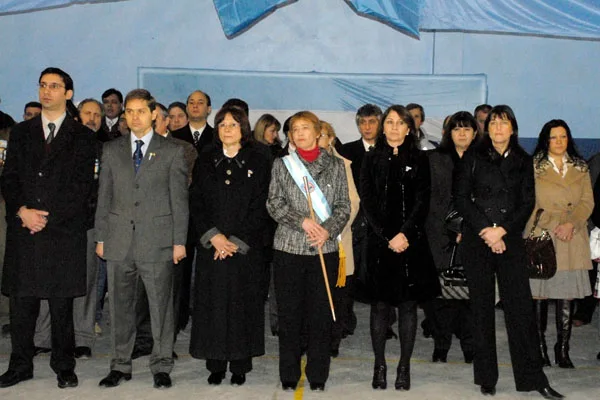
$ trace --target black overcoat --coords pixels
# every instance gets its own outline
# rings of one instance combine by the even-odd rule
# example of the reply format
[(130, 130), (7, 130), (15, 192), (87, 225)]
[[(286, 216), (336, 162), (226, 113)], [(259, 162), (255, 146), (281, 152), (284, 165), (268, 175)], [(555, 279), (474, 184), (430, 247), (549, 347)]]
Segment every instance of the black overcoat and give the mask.
[[(190, 193), (190, 209), (201, 243), (198, 247), (196, 267), (195, 304), (192, 317), (193, 323), (190, 344), (190, 353), (194, 358), (224, 360), (238, 360), (264, 354), (264, 269), (263, 252), (264, 246), (263, 231), (268, 228), (268, 216), (266, 206), (270, 174), (270, 161), (252, 144), (248, 144), (233, 158), (224, 157), (222, 150), (211, 147), (201, 153), (195, 165)], [(218, 231), (232, 240), (240, 240), (250, 248), (245, 255), (240, 252), (223, 260), (213, 260), (214, 248), (205, 240)]]
[[(5, 166), (1, 180), (2, 191), (6, 201), (7, 221), (7, 237), (2, 292), (7, 296), (62, 297), (78, 297), (86, 294), (86, 233), (89, 201), (94, 179), (94, 164), (96, 157), (96, 140), (93, 132), (67, 115), (47, 152), (41, 118), (39, 117), (19, 124), (12, 129)], [(49, 211), (47, 226), (40, 232), (31, 235), (15, 215), (21, 206)]]
[[(370, 303), (382, 301), (395, 305), (403, 301), (412, 300), (424, 301), (436, 297), (440, 291), (437, 275), (424, 231), (424, 225), (428, 210), (430, 191), (430, 176), (427, 156), (413, 145), (413, 136), (407, 136), (403, 145), (399, 147), (399, 156), (392, 155), (393, 149), (383, 141), (379, 142), (374, 150), (366, 153), (362, 164), (360, 189), (361, 205), (368, 221), (368, 229), (367, 268), (356, 277), (356, 300)], [(388, 242), (399, 232), (404, 233), (409, 242), (409, 247), (405, 252), (398, 254), (388, 249)], [(398, 177), (402, 195), (392, 201), (388, 196), (388, 190), (394, 183), (390, 181), (392, 175)], [(403, 210), (403, 218), (390, 225), (389, 218), (393, 208)], [(392, 162), (392, 157), (399, 157), (398, 162)], [(392, 172), (391, 168), (400, 168)]]

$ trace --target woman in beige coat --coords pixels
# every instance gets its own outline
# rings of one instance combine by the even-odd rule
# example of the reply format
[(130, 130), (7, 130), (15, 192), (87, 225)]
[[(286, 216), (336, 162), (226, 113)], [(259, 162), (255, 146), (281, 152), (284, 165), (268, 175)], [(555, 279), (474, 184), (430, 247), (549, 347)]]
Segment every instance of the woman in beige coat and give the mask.
[(336, 283), (334, 292), (335, 304), (335, 308), (337, 319), (333, 326), (331, 351), (331, 355), (336, 358), (339, 353), (339, 347), (341, 340), (349, 329), (345, 328), (350, 324), (350, 319), (355, 317), (353, 311), (353, 301), (350, 295), (354, 271), (354, 263), (351, 226), (358, 212), (360, 200), (353, 178), (351, 167), (352, 162), (340, 155), (335, 149), (336, 134), (331, 124), (325, 121), (321, 121), (321, 135), (318, 142), (319, 146), (327, 150), (336, 157), (343, 159), (345, 167), (351, 206), (351, 211), (349, 220), (341, 234), (341, 242), (340, 261), (345, 255), (345, 263), (344, 267), (339, 269), (338, 274), (338, 279)]
[(539, 235), (543, 229), (551, 234), (556, 251), (557, 265), (556, 275), (548, 280), (530, 279), (532, 295), (534, 299), (541, 355), (545, 366), (551, 366), (544, 337), (547, 323), (548, 300), (556, 300), (556, 316), (557, 342), (554, 348), (556, 364), (562, 368), (574, 368), (569, 356), (569, 343), (572, 325), (573, 298), (582, 298), (590, 294), (590, 286), (588, 270), (592, 268), (590, 257), (589, 237), (586, 226), (594, 205), (591, 183), (587, 165), (576, 151), (569, 127), (563, 120), (551, 120), (545, 124), (539, 136), (534, 156), (534, 162), (536, 205), (525, 231), (526, 236), (531, 229), (537, 209), (544, 209), (534, 234)]

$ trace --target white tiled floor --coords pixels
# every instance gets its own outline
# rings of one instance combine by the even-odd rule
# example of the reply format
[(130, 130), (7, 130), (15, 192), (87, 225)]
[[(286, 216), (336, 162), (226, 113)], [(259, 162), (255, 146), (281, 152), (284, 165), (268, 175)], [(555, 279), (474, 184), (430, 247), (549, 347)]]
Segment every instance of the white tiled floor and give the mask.
[[(247, 377), (247, 383), (241, 387), (231, 387), (228, 380), (218, 387), (209, 386), (206, 381), (208, 375), (203, 361), (192, 359), (187, 352), (189, 337), (184, 331), (175, 347), (180, 357), (172, 374), (173, 388), (166, 390), (157, 390), (152, 387), (152, 376), (147, 367), (148, 357), (134, 360), (134, 378), (115, 389), (98, 388), (98, 381), (107, 374), (109, 367), (109, 351), (108, 326), (103, 326), (104, 334), (98, 338), (92, 359), (79, 361), (76, 370), (80, 380), (79, 388), (61, 390), (56, 387), (55, 377), (48, 364), (50, 358), (45, 355), (35, 358), (35, 379), (6, 389), (0, 389), (0, 400), (17, 399), (45, 400), (60, 399), (162, 399), (269, 399), (273, 400), (324, 399), (346, 400), (371, 399), (483, 399), (477, 387), (472, 382), (472, 367), (462, 362), (462, 355), (457, 342), (453, 344), (447, 364), (430, 363), (433, 340), (422, 338), (420, 328), (411, 367), (412, 389), (408, 392), (396, 392), (392, 387), (384, 391), (373, 391), (370, 386), (373, 360), (368, 329), (368, 307), (357, 303), (356, 308), (359, 324), (355, 335), (342, 342), (339, 357), (332, 362), (330, 378), (325, 392), (315, 393), (300, 385), (295, 393), (283, 392), (279, 386), (278, 371), (277, 339), (271, 336), (267, 323), (266, 336), (266, 355), (254, 360), (254, 369)], [(552, 386), (570, 399), (600, 399), (600, 361), (595, 359), (600, 347), (596, 319), (592, 324), (574, 329), (571, 347), (571, 357), (577, 369), (565, 370), (554, 367), (545, 369)], [(497, 310), (498, 341), (500, 368), (500, 380), (497, 386), (497, 399), (542, 399), (537, 393), (517, 393), (514, 388), (502, 312)], [(390, 367), (388, 378), (392, 383), (395, 378), (395, 365), (399, 356), (398, 341), (388, 341), (387, 353)], [(7, 368), (11, 340), (3, 337), (0, 341), (0, 374)], [(549, 347), (553, 346), (555, 335), (554, 325), (549, 323), (548, 336)], [(554, 321), (552, 307), (548, 321)]]

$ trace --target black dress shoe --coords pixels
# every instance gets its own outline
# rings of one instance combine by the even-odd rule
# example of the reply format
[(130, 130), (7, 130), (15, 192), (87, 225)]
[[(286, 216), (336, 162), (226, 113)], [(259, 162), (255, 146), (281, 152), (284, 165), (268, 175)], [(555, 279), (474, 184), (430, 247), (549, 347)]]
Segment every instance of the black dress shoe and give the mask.
[(331, 357), (335, 358), (339, 356), (339, 348), (334, 348), (332, 349), (331, 349), (330, 353)]
[(90, 347), (83, 346), (79, 346), (74, 348), (74, 357), (76, 358), (87, 359), (91, 358), (92, 354), (91, 349)]
[(447, 358), (448, 350), (434, 348), (434, 351), (432, 357), (432, 362), (441, 362), (445, 363), (447, 362)]
[(395, 389), (398, 390), (406, 390), (406, 391), (410, 390), (411, 383), (410, 378), (410, 366), (400, 366), (397, 370), (397, 377), (395, 383)]
[(164, 372), (160, 372), (155, 374), (154, 374), (153, 378), (154, 382), (154, 388), (160, 389), (163, 388), (169, 388), (172, 386), (172, 382), (170, 377), (168, 373)]
[(312, 383), (311, 381), (310, 386), (311, 391), (324, 391), (325, 389), (325, 383)]
[(246, 379), (245, 374), (232, 374), (231, 379), (230, 381), (231, 385), (237, 386), (241, 386), (242, 385), (246, 382)]
[(27, 373), (20, 373), (16, 371), (8, 369), (4, 374), (0, 376), (0, 388), (4, 388), (12, 386), (17, 384), (20, 382), (28, 380), (33, 378), (33, 372)]
[(538, 391), (545, 399), (554, 400), (563, 399), (565, 396), (557, 392), (549, 386), (546, 387), (538, 390)]
[(464, 358), (464, 362), (468, 364), (472, 364), (474, 360), (474, 352), (472, 351), (465, 351), (463, 352)]
[(208, 379), (208, 383), (211, 385), (220, 385), (222, 381), (225, 377), (226, 373), (225, 371), (221, 372), (214, 372), (209, 375)]
[(77, 387), (78, 385), (78, 379), (76, 375), (73, 370), (69, 370), (65, 371), (60, 371), (57, 375), (58, 387), (60, 388)]
[(385, 365), (379, 365), (381, 366), (376, 366), (374, 367), (374, 371), (372, 383), (372, 388), (375, 389), (380, 389), (385, 390), (387, 387), (387, 381), (386, 377), (387, 369)]
[(34, 356), (36, 356), (40, 354), (49, 353), (51, 352), (51, 350), (50, 348), (40, 347), (35, 346), (34, 349)]
[(134, 347), (134, 349), (131, 356), (132, 360), (145, 356), (149, 355), (152, 353), (152, 349), (146, 348), (142, 348)]
[(120, 371), (115, 370), (111, 370), (109, 374), (103, 379), (99, 382), (99, 386), (108, 387), (114, 387), (119, 386), (122, 380), (129, 381), (132, 377), (131, 373), (124, 373)]
[(295, 391), (297, 386), (297, 383), (295, 382), (282, 382), (282, 390), (287, 391)]
[(481, 393), (485, 396), (493, 396), (496, 394), (496, 390), (495, 386), (489, 386), (481, 385)]

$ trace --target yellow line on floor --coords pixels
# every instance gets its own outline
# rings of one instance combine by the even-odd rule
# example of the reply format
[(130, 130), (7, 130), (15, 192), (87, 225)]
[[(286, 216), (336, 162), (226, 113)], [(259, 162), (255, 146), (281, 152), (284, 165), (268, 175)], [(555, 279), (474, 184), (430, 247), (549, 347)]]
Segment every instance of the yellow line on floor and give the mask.
[(302, 357), (301, 366), (301, 376), (297, 386), (297, 388), (294, 394), (294, 400), (302, 400), (303, 398), (305, 384), (304, 386), (306, 376), (305, 375), (306, 359)]

